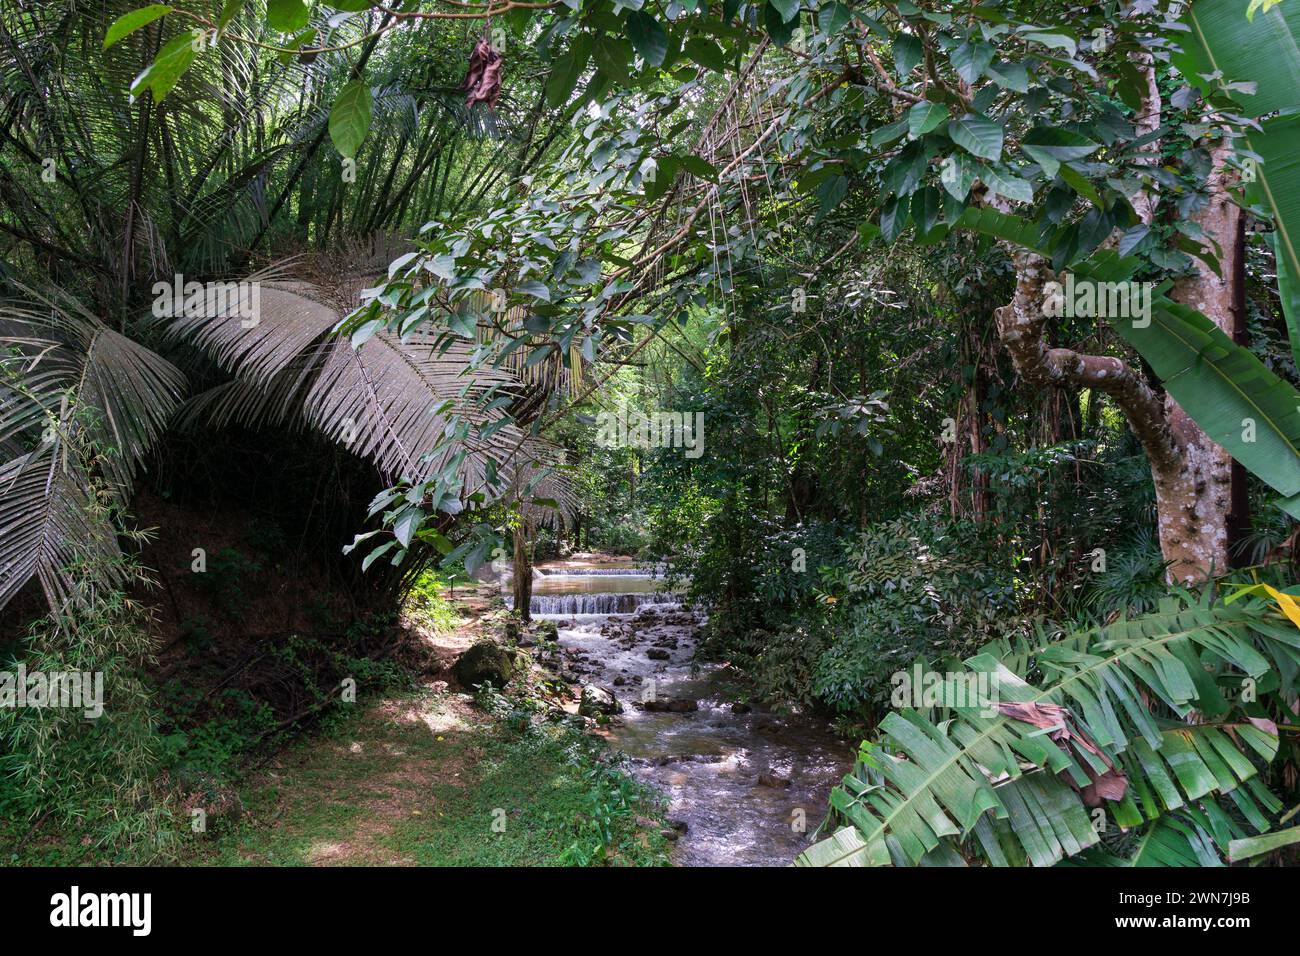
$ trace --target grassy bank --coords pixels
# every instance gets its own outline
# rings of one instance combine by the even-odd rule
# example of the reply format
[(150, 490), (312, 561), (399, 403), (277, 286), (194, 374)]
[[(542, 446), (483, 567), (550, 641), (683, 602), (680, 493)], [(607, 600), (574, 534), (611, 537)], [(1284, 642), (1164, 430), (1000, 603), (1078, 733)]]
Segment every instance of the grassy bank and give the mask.
[(656, 809), (646, 793), (601, 760), (593, 742), (574, 729), (553, 724), (521, 730), (507, 718), (488, 716), (461, 695), (421, 691), (385, 699), (335, 729), (327, 739), (301, 742), (243, 788), (240, 819), (201, 840), (189, 862), (222, 865), (463, 865), (486, 866), (590, 864), (653, 865), (667, 863), (667, 845), (658, 832)]
[(669, 862), (661, 812), (653, 797), (618, 768), (602, 741), (583, 732), (583, 720), (562, 710), (548, 689), (554, 676), (536, 667), (511, 682), (508, 693), (470, 696), (429, 677), (450, 673), (450, 664), (480, 636), (500, 630), (499, 614), (484, 616), (484, 601), (447, 602), (433, 584), (414, 593), (407, 609), (412, 644), (381, 666), (348, 660), (346, 673), (361, 674), (357, 703), (333, 702), (306, 727), (266, 737), (277, 717), (243, 690), (227, 689), (208, 712), (169, 701), (148, 744), (156, 754), (153, 792), (147, 800), (152, 836), (129, 845), (114, 836), (130, 820), (140, 824), (140, 809), (125, 805), (106, 782), (101, 807), (87, 798), (75, 804), (82, 812), (27, 813), (20, 789), (0, 787), (0, 826), (0, 862), (9, 865), (114, 865), (147, 862), (193, 865), (661, 865)]

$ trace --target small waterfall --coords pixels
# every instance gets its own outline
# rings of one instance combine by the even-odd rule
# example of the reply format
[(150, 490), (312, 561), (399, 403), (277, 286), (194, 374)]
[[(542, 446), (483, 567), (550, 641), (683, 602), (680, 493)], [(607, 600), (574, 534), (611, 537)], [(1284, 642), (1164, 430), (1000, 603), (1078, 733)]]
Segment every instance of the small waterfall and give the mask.
[[(643, 592), (638, 593), (534, 594), (530, 602), (530, 613), (548, 615), (627, 614), (646, 604), (678, 603), (681, 599), (679, 595)], [(513, 601), (507, 600), (507, 606), (513, 606)]]

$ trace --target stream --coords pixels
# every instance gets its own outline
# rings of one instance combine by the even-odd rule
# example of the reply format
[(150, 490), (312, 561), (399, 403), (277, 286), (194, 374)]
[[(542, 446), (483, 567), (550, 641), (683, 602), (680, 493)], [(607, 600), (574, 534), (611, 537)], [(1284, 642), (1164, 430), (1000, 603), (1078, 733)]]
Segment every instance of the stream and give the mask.
[(615, 695), (622, 709), (604, 732), (613, 746), (630, 756), (635, 777), (661, 791), (669, 800), (668, 818), (686, 826), (675, 843), (674, 860), (678, 865), (787, 865), (807, 845), (826, 812), (828, 793), (851, 767), (852, 745), (833, 735), (825, 721), (800, 715), (778, 714), (734, 703), (742, 687), (724, 666), (695, 661), (695, 646), (705, 616), (662, 590), (662, 582), (646, 571), (623, 563), (578, 567), (541, 567), (535, 580), (531, 609), (534, 617), (556, 620), (568, 680), (601, 687)]

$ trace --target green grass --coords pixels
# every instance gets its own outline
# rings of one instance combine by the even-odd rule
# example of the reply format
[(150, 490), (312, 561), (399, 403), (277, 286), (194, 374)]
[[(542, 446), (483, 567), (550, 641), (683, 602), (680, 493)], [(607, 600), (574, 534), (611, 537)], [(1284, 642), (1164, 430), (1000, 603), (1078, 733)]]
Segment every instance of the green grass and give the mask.
[(443, 592), (454, 583), (462, 582), (431, 570), (426, 570), (420, 574), (406, 600), (406, 611), (420, 624), (437, 633), (450, 633), (462, 624), (461, 614)]
[[(634, 820), (639, 811), (654, 813), (632, 787), (624, 794), (617, 785), (595, 779), (595, 768), (585, 768), (560, 741), (542, 738), (508, 742), (481, 740), (482, 763), (469, 786), (441, 784), (433, 789), (434, 813), (400, 821), (384, 843), (396, 852), (408, 855), (421, 865), (504, 866), (544, 866), (578, 862), (653, 865), (666, 862), (666, 845), (655, 829), (639, 832)], [(601, 818), (607, 820), (607, 830), (601, 832)]]
[[(620, 772), (597, 762), (593, 742), (572, 730), (550, 725), (520, 734), (508, 731), (505, 723), (450, 706), (452, 699), (422, 693), (391, 699), (338, 726), (328, 740), (307, 741), (290, 750), (275, 773), (244, 789), (242, 818), (196, 840), (190, 862), (223, 865), (324, 865), (529, 866), (580, 864), (660, 865), (668, 863), (668, 846), (659, 833), (661, 813), (648, 794)], [(639, 828), (637, 818), (655, 822)]]

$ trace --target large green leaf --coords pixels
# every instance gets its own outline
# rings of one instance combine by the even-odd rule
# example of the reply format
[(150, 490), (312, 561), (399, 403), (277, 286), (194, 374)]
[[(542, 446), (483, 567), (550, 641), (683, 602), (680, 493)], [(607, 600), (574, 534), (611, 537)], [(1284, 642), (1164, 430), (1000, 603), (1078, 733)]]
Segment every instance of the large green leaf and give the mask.
[[(987, 650), (965, 662), (968, 675), (986, 675), (995, 695), (947, 709), (941, 722), (910, 709), (891, 713), (879, 725), (880, 740), (863, 744), (858, 766), (832, 794), (831, 804), (840, 821), (850, 825), (810, 848), (796, 862), (801, 865), (959, 864), (958, 844), (996, 865), (1051, 865), (1099, 845), (1100, 836), (1080, 789), (1105, 780), (1109, 791), (1102, 803), (1115, 831), (1148, 825), (1177, 810), (1201, 826), (1207, 796), (1227, 795), (1256, 830), (1266, 830), (1277, 801), (1257, 781), (1257, 762), (1271, 761), (1279, 746), (1276, 734), (1230, 714), (1233, 710), (1203, 666), (1209, 662), (1242, 675), (1295, 674), (1300, 658), (1300, 633), (1265, 603), (1228, 606), (1183, 598), (1147, 615), (1069, 636), (1025, 654), (1010, 652), (1002, 659)], [(1150, 834), (1152, 859), (1206, 850), (1204, 839), (1189, 851), (1187, 827), (1171, 824)], [(1025, 712), (1059, 721), (1044, 730), (1024, 716)], [(1007, 666), (1042, 675), (1036, 686)], [(1198, 715), (1199, 723), (1182, 723), (1171, 715)], [(1122, 794), (1115, 794), (1116, 774), (1122, 774)], [(1217, 822), (1206, 817), (1203, 829), (1214, 830)]]
[(151, 91), (155, 103), (160, 103), (176, 84), (195, 59), (201, 39), (201, 32), (196, 30), (179, 34), (162, 47), (154, 61), (141, 72), (132, 83), (130, 89), (132, 96), (140, 96), (146, 88)]
[(1050, 256), (1050, 251), (1043, 239), (1040, 227), (1020, 217), (1000, 212), (987, 206), (977, 207), (973, 206), (965, 209), (958, 221), (958, 225), (1011, 243), (1045, 256)]
[(1295, 323), (1300, 320), (1287, 298), (1293, 293), (1286, 285), (1300, 275), (1300, 116), (1296, 112), (1300, 107), (1300, 3), (1282, 3), (1247, 20), (1237, 0), (1196, 0), (1184, 18), (1190, 32), (1183, 53), (1174, 60), (1187, 79), (1208, 93), (1219, 93), (1232, 100), (1245, 116), (1258, 117), (1280, 113), (1262, 121), (1260, 130), (1245, 130), (1245, 145), (1262, 159), (1258, 164), (1247, 162), (1244, 177), (1274, 211), (1279, 284), (1294, 351), (1300, 334)]
[[(1167, 390), (1208, 435), (1225, 448), (1238, 461), (1286, 498), (1300, 493), (1300, 393), (1269, 370), (1251, 351), (1237, 344), (1202, 313), (1160, 295), (1152, 295), (1150, 325), (1128, 320), (1112, 321), (1113, 328), (1145, 357)], [(1076, 276), (1102, 281), (1126, 281), (1135, 271), (1138, 263), (1107, 250), (1075, 269)]]
[(949, 122), (947, 129), (951, 139), (974, 156), (985, 159), (996, 160), (1001, 156), (1004, 136), (1003, 129), (1000, 125), (976, 114), (967, 114), (960, 118)]
[(161, 4), (154, 4), (128, 12), (113, 22), (106, 33), (102, 46), (106, 49), (118, 42), (126, 36), (138, 30), (171, 12), (174, 8), (170, 6)]
[(1201, 828), (1173, 814), (1155, 821), (1138, 834), (1131, 849), (1122, 857), (1111, 854), (1099, 853), (1095, 859), (1086, 859), (1081, 862), (1120, 867), (1223, 867), (1224, 863), (1216, 852), (1210, 838)]
[(1292, 275), (1287, 264), (1287, 257), (1282, 255), (1275, 236), (1274, 246), (1276, 263), (1278, 288), (1281, 305), (1287, 325), (1292, 357), (1295, 364), (1300, 370), (1300, 313), (1300, 278)]
[(908, 114), (908, 131), (911, 138), (915, 139), (931, 131), (949, 118), (949, 112), (947, 107), (941, 104), (928, 101), (924, 101), (913, 105)]
[(1235, 840), (1230, 844), (1229, 858), (1234, 862), (1300, 843), (1300, 827), (1293, 827), (1286, 830)]
[[(1274, 213), (1275, 247), (1279, 264), (1279, 294), (1289, 296), (1289, 290), (1282, 287), (1283, 276), (1288, 277), (1293, 283), (1300, 274), (1300, 114), (1265, 119), (1262, 132), (1248, 131), (1244, 138), (1249, 149), (1259, 155), (1262, 161), (1246, 169), (1253, 172), (1255, 180), (1251, 191), (1256, 190)], [(1286, 315), (1293, 342), (1299, 333), (1296, 327), (1297, 318), (1293, 312)]]
[(331, 139), (341, 154), (346, 157), (354, 157), (369, 129), (372, 117), (372, 97), (369, 87), (364, 80), (354, 80), (345, 86), (336, 99), (331, 110), (328, 126)]
[(280, 32), (291, 33), (302, 29), (307, 26), (310, 16), (310, 12), (307, 5), (301, 0), (268, 0), (266, 14), (267, 25), (272, 29)]
[[(1204, 90), (1222, 92), (1241, 105), (1246, 115), (1257, 117), (1278, 111), (1295, 110), (1300, 104), (1300, 52), (1296, 45), (1300, 30), (1300, 5), (1287, 2), (1248, 22), (1239, 0), (1195, 0), (1183, 19), (1190, 31), (1183, 52), (1173, 60), (1189, 81)], [(1254, 84), (1253, 90), (1236, 84)]]
[(629, 38), (635, 50), (652, 66), (659, 66), (663, 64), (667, 51), (668, 38), (664, 29), (654, 17), (641, 11), (632, 11), (627, 16), (626, 24)]

